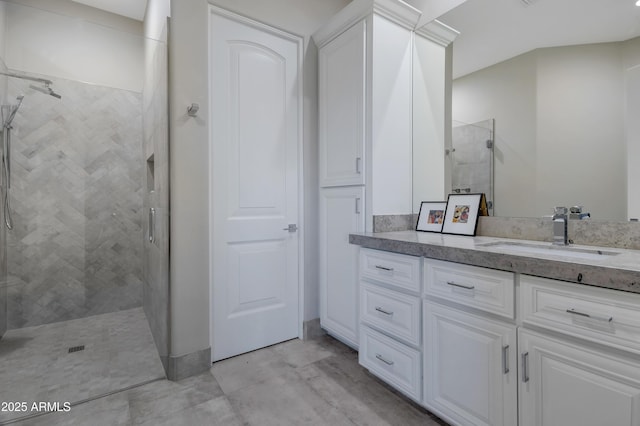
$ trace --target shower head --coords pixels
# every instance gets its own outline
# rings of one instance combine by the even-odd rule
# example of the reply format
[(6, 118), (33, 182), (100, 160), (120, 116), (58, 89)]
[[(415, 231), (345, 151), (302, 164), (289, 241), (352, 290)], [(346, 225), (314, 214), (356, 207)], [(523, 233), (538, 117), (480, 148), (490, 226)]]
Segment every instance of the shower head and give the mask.
[[(18, 110), (19, 109), (24, 98), (24, 95), (20, 95), (16, 98), (18, 102), (16, 105), (3, 106), (3, 112), (4, 114), (4, 109), (6, 106), (9, 110), (8, 116), (3, 122), (3, 126), (6, 127), (10, 127), (13, 120)], [(4, 119), (4, 115), (3, 113), (3, 117)]]
[(45, 86), (43, 87), (32, 85), (28, 86), (32, 89), (37, 91), (54, 97), (58, 99), (61, 99), (61, 95), (58, 94), (53, 91), (50, 86), (49, 83), (45, 83)]

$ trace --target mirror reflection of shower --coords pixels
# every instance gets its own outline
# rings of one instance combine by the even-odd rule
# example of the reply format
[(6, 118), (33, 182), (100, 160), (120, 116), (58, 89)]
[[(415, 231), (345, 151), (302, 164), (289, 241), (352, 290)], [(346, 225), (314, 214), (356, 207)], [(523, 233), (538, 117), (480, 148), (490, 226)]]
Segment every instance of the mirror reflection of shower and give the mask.
[[(17, 103), (10, 105), (2, 105), (1, 109), (2, 119), (3, 148), (2, 153), (2, 174), (5, 185), (5, 190), (3, 196), (3, 204), (5, 225), (9, 230), (13, 229), (13, 222), (11, 214), (11, 210), (9, 193), (11, 173), (11, 137), (12, 123), (24, 99), (24, 95), (20, 95), (16, 97)], [(35, 77), (13, 72), (6, 72), (0, 71), (0, 75), (4, 75), (13, 78), (17, 78), (37, 82), (43, 86), (38, 86), (31, 84), (30, 88), (58, 99), (61, 99), (61, 95), (57, 94), (51, 87), (53, 83), (51, 80)]]
[(474, 193), (485, 193), (489, 215), (494, 215), (494, 195), (494, 119), (489, 119), (484, 121), (470, 124), (458, 122), (454, 122), (452, 134), (452, 148), (445, 151), (451, 163), (451, 192), (459, 194)]

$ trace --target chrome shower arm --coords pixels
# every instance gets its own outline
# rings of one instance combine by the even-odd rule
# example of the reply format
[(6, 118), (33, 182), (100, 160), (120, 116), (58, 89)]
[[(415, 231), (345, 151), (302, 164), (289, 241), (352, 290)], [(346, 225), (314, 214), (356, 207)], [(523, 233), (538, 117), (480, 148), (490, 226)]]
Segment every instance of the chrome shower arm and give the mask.
[(33, 81), (48, 85), (54, 83), (50, 80), (42, 78), (34, 77), (12, 72), (6, 72), (0, 71), (0, 75), (4, 75), (10, 77)]

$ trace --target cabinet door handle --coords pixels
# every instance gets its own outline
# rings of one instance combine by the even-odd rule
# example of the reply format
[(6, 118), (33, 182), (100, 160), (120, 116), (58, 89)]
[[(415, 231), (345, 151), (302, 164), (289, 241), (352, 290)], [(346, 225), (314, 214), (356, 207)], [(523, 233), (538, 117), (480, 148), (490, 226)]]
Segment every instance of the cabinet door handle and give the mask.
[(590, 314), (578, 311), (572, 308), (566, 310), (567, 313), (593, 319), (609, 322), (613, 321), (613, 317), (611, 316), (602, 316)]
[(529, 380), (529, 354), (530, 353), (526, 352), (521, 355), (522, 365), (522, 382), (527, 383)]
[(395, 313), (392, 311), (388, 311), (381, 307), (377, 306), (376, 305), (375, 310), (383, 314), (390, 316), (391, 316)]
[(509, 345), (505, 345), (502, 349), (502, 366), (503, 372), (504, 374), (508, 374), (510, 370), (509, 367)]
[(356, 172), (357, 174), (361, 174), (361, 157), (357, 157), (356, 160)]
[(394, 362), (386, 359), (380, 354), (376, 354), (375, 358), (386, 364), (390, 366), (394, 364)]
[(360, 203), (361, 199), (359, 197), (355, 199), (355, 214), (360, 214), (361, 212)]
[(456, 283), (451, 281), (447, 281), (447, 284), (451, 286), (457, 287), (469, 290), (471, 290), (475, 289), (475, 286), (472, 286), (461, 284)]
[(387, 267), (379, 265), (375, 265), (375, 268), (381, 270), (387, 271), (389, 272), (393, 272), (394, 270), (394, 268)]

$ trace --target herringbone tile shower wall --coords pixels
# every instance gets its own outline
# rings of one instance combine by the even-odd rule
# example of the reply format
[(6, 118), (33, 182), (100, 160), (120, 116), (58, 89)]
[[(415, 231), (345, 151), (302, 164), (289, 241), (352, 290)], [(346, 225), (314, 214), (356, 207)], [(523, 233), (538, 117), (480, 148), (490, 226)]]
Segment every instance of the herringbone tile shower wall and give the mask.
[(29, 88), (29, 83), (12, 78), (9, 90), (12, 97), (24, 92), (25, 98), (13, 125), (10, 199), (12, 204), (14, 229), (8, 232), (8, 309), (9, 329), (55, 322), (142, 306), (141, 270), (142, 266), (142, 212), (143, 180), (141, 94), (48, 77), (54, 81), (53, 89), (63, 96), (61, 100), (39, 93)]

